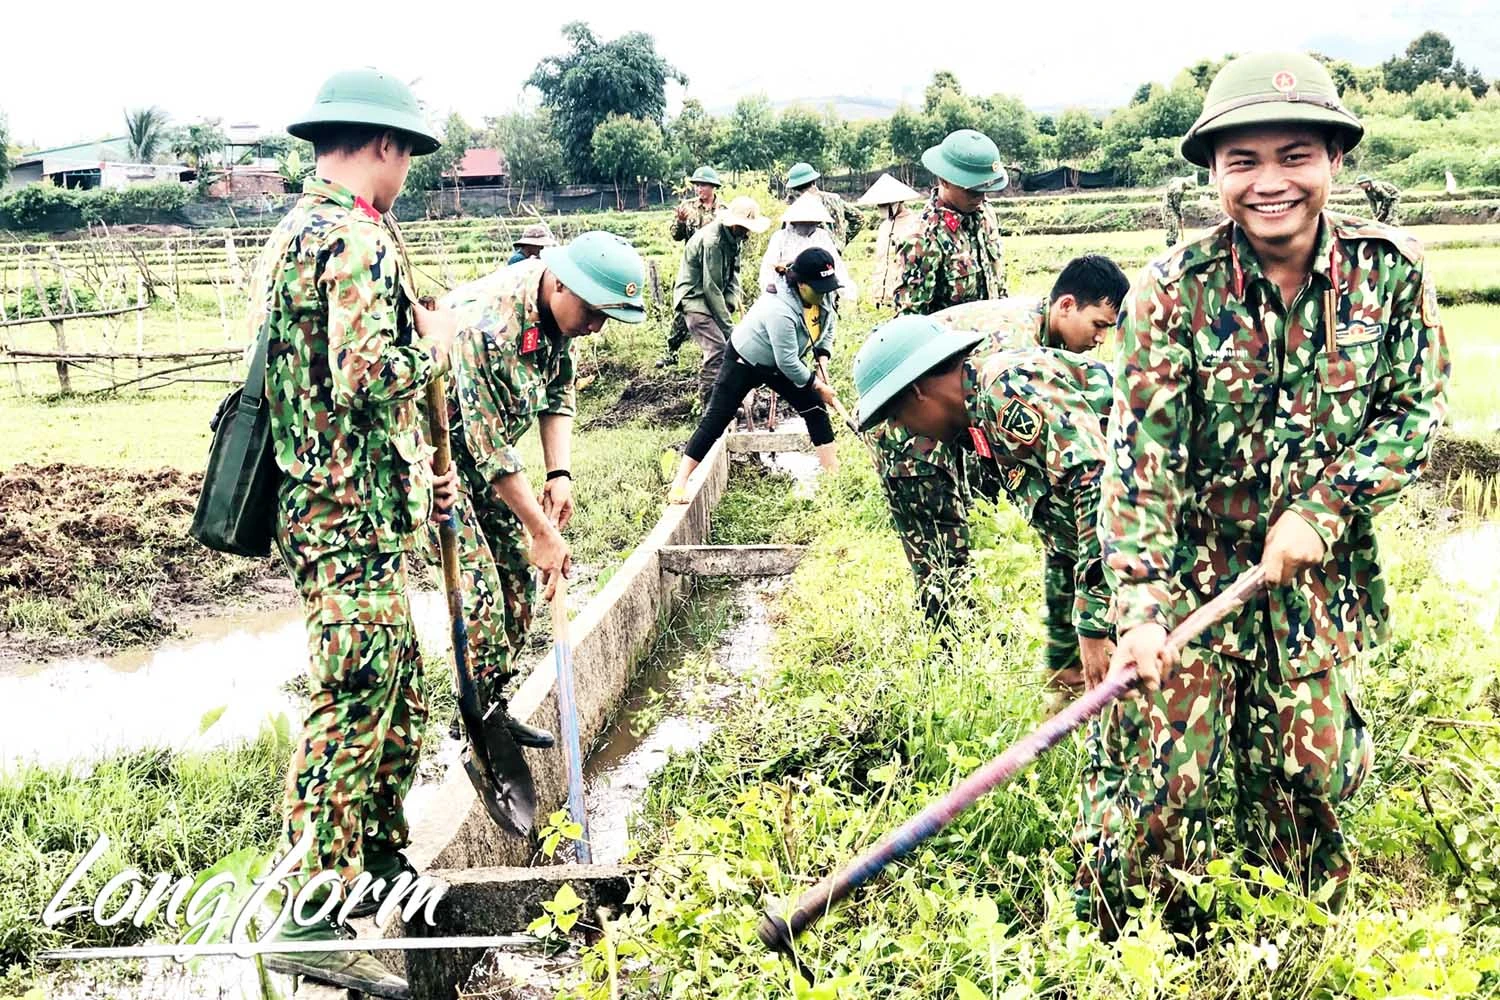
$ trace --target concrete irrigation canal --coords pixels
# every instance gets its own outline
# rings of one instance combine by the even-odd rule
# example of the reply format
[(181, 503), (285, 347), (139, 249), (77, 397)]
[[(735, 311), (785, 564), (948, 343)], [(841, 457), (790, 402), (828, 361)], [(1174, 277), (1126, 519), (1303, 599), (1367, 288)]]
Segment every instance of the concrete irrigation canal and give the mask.
[[(573, 648), (581, 744), (587, 753), (586, 779), (593, 865), (574, 864), (566, 846), (548, 863), (533, 840), (513, 837), (493, 824), (459, 763), (462, 743), (449, 738), (430, 755), (406, 803), (412, 838), (406, 853), (417, 869), (449, 886), (430, 926), (421, 914), (404, 923), (398, 913), (384, 928), (357, 920), (360, 937), (521, 935), (565, 882), (583, 898), (587, 924), (600, 907), (620, 912), (637, 869), (620, 863), (628, 856), (630, 818), (669, 756), (699, 748), (768, 663), (769, 607), (803, 553), (795, 546), (710, 546), (711, 514), (727, 488), (732, 459), (750, 459), (792, 475), (807, 489), (816, 468), (805, 433), (796, 430), (727, 435), (704, 460), (689, 504), (666, 508), (659, 522), (597, 593), (573, 609)], [(248, 740), (276, 715), (299, 716), (295, 681), (307, 670), (304, 628), (299, 612), (283, 610), (219, 618), (196, 627), (188, 639), (120, 657), (72, 659), (0, 676), (0, 762), (78, 763), (153, 746), (190, 750)], [(379, 958), (408, 979), (413, 998), (552, 996), (569, 966), (569, 958), (475, 948), (376, 952)], [(251, 962), (205, 959), (191, 972), (173, 962), (151, 961), (138, 984), (109, 983), (111, 996), (259, 996)], [(556, 731), (559, 720), (554, 659), (551, 649), (536, 659), (513, 693), (509, 708), (517, 718)], [(707, 599), (729, 627), (695, 647), (661, 640), (676, 624), (696, 577), (730, 580)], [(536, 784), (538, 828), (567, 802), (565, 753), (560, 749), (525, 752)], [(429, 592), (412, 595), (423, 647), (447, 650), (442, 596)], [(86, 967), (57, 984), (60, 997), (93, 995)], [(344, 992), (302, 982), (296, 998), (342, 997)], [(66, 734), (50, 723), (65, 711), (81, 723)]]

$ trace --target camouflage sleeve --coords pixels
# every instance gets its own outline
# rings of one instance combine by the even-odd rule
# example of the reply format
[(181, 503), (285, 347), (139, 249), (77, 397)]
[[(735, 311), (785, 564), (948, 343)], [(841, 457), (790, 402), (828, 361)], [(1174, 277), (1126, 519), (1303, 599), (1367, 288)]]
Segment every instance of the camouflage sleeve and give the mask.
[(1392, 308), (1392, 331), (1381, 347), (1389, 369), (1379, 377), (1367, 407), (1363, 432), (1329, 463), (1317, 480), (1289, 505), (1313, 526), (1329, 549), (1340, 539), (1353, 514), (1373, 515), (1391, 503), (1398, 494), (1421, 474), (1447, 412), (1446, 389), (1451, 363), (1438, 311), (1436, 290), (1423, 265), (1413, 265), (1398, 288)]
[(993, 381), (988, 392), (994, 415), (994, 426), (985, 428), (998, 452), (1003, 450), (1011, 460), (1042, 471), (1074, 523), (1077, 549), (1073, 561), (1073, 624), (1080, 633), (1093, 636), (1109, 635), (1109, 592), (1105, 582), (1096, 522), (1106, 441), (1097, 415), (1088, 402), (1087, 389), (1054, 355), (1039, 352), (1039, 361), (1014, 365)]
[(678, 215), (674, 213), (674, 217), (670, 232), (672, 240), (680, 242), (685, 241), (691, 236), (693, 231), (690, 226), (687, 218)]
[(941, 253), (926, 240), (925, 226), (898, 242), (895, 251), (900, 262), (900, 279), (892, 297), (897, 315), (916, 314), (920, 315), (928, 313), (935, 297), (938, 266)]
[(934, 470), (932, 474), (909, 476), (882, 476), (882, 483), (889, 505), (892, 523), (900, 540), (913, 574), (918, 602), (929, 622), (936, 625), (942, 622), (960, 573), (968, 564), (969, 530), (966, 510), (956, 484), (951, 478)]
[(845, 244), (852, 242), (857, 235), (862, 231), (865, 225), (865, 219), (863, 213), (846, 201), (841, 201), (841, 207), (847, 226)]
[(1127, 303), (1115, 365), (1114, 388), (1097, 526), (1104, 558), (1104, 576), (1113, 596), (1115, 624), (1120, 633), (1152, 621), (1170, 629), (1175, 623), (1172, 619), (1171, 565), (1177, 542), (1178, 513), (1183, 493), (1190, 419), (1188, 393), (1192, 376), (1190, 351), (1183, 338), (1184, 318), (1178, 296), (1153, 272), (1135, 289)]
[(486, 338), (481, 327), (475, 326), (461, 331), (456, 342), (453, 386), (459, 405), (460, 422), (464, 441), (482, 477), (487, 483), (524, 470), (524, 462), (510, 441), (510, 430), (516, 406), (510, 386), (497, 372), (512, 371), (522, 363), (515, 337)]
[(329, 254), (318, 279), (328, 306), (328, 332), (334, 399), (346, 406), (379, 405), (416, 396), (433, 377), (446, 371), (446, 356), (428, 347), (413, 333), (408, 344), (401, 344), (397, 324), (395, 253), (374, 227), (348, 227), (328, 240)]
[(575, 385), (576, 365), (575, 345), (574, 338), (565, 338), (565, 348), (557, 359), (557, 367), (547, 386), (547, 403), (542, 413), (566, 416), (576, 416), (576, 389)]
[(1044, 588), (1046, 639), (1046, 661), (1049, 669), (1056, 671), (1079, 665), (1079, 644), (1074, 622), (1075, 589), (1074, 582), (1074, 564), (1070, 557), (1056, 550), (1048, 550), (1044, 570)]

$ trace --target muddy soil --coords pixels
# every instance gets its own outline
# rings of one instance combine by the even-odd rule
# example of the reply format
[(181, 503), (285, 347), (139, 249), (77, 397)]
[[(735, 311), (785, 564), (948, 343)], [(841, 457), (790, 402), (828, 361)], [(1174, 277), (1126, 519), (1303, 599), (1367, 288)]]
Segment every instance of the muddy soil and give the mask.
[(580, 426), (610, 428), (637, 420), (660, 424), (687, 423), (691, 418), (696, 389), (695, 375), (671, 368), (643, 373), (611, 362), (605, 362), (599, 367), (598, 378), (603, 383), (622, 383), (618, 400), (600, 412), (594, 412)]
[(117, 649), (156, 641), (176, 633), (184, 623), (226, 605), (291, 606), (294, 597), (276, 561), (245, 559), (209, 551), (187, 536), (202, 476), (173, 470), (135, 471), (62, 464), (36, 466), (21, 464), (0, 473), (0, 665)]
[(1436, 439), (1430, 461), (1423, 478), (1430, 482), (1440, 482), (1466, 472), (1486, 477), (1500, 475), (1500, 442), (1493, 438), (1477, 438), (1444, 433)]

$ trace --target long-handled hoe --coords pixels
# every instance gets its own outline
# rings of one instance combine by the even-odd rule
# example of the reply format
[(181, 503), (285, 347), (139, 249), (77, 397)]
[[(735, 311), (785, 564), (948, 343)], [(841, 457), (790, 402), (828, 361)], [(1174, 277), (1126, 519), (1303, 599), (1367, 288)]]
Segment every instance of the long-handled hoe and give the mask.
[[(769, 907), (757, 931), (766, 947), (789, 958), (811, 983), (812, 978), (795, 953), (795, 939), (814, 922), (891, 863), (906, 856), (946, 826), (983, 795), (1005, 783), (1076, 728), (1128, 693), (1138, 681), (1133, 667), (1111, 676), (1049, 719), (905, 823), (887, 835), (840, 871), (833, 873), (801, 896), (784, 916), (778, 906)], [(1245, 604), (1261, 590), (1266, 580), (1263, 569), (1257, 566), (1240, 575), (1233, 584), (1178, 625), (1167, 637), (1166, 648), (1176, 654), (1199, 634)]]

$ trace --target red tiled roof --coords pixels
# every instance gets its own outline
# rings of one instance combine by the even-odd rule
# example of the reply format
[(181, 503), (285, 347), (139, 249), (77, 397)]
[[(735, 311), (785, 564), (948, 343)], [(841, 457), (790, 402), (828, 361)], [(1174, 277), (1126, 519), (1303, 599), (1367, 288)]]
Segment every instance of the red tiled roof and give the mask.
[(468, 149), (455, 172), (457, 177), (473, 177), (503, 175), (509, 173), (504, 156), (499, 149)]

